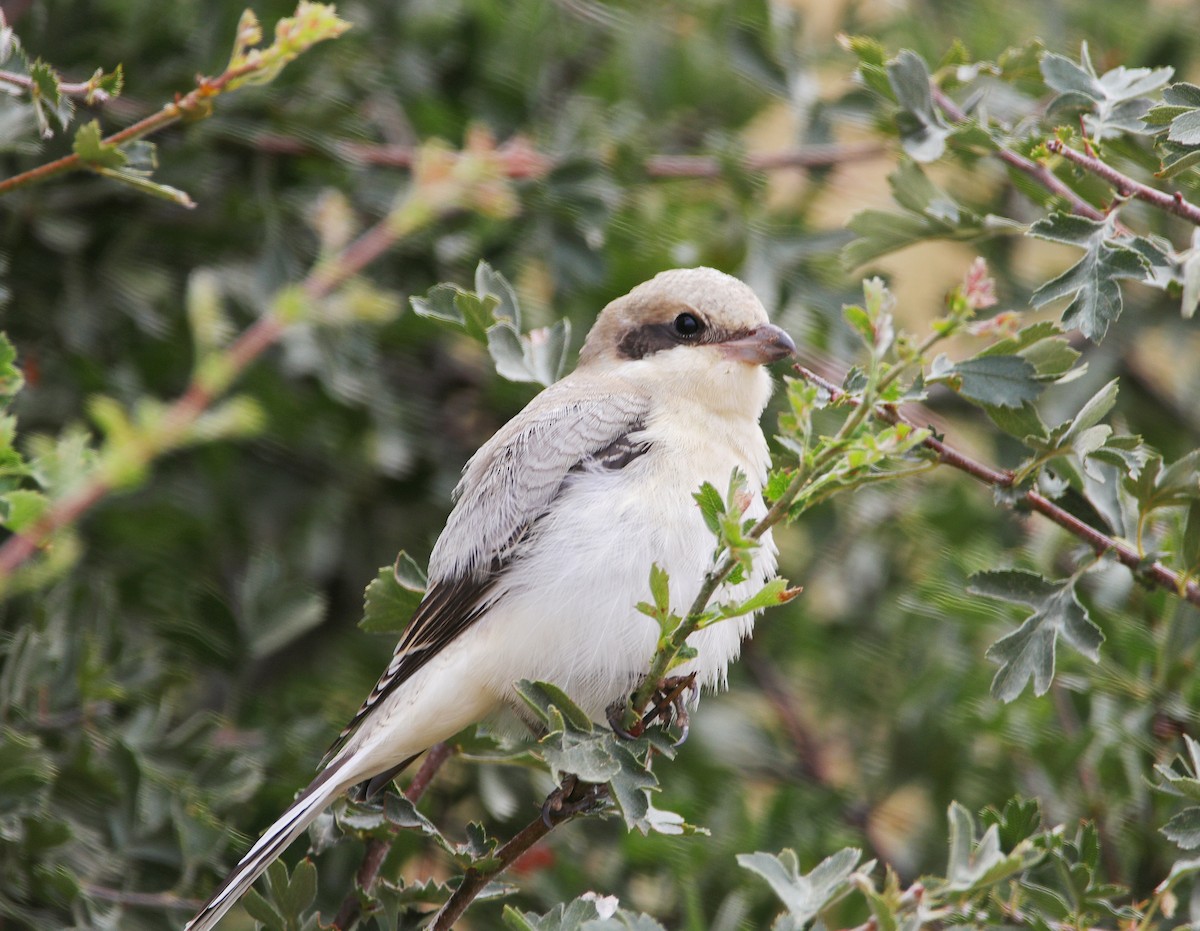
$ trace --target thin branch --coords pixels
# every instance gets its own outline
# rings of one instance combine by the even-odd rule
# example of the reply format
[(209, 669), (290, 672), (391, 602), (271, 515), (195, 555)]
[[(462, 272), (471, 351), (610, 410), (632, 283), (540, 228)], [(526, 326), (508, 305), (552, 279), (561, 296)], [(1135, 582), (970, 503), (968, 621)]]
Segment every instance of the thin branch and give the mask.
[[(368, 842), (362, 862), (356, 875), (356, 889), (347, 894), (332, 924), (332, 929), (348, 929), (361, 914), (362, 900), (357, 890), (369, 895), (392, 845), (390, 840), (374, 838)], [(441, 741), (430, 749), (414, 777), (403, 793), (410, 802), (418, 802), (443, 764), (457, 752), (457, 748)]]
[(437, 913), (429, 926), (429, 931), (448, 931), (496, 875), (504, 871), (555, 827), (572, 819), (575, 815), (569, 814), (561, 820), (553, 820), (539, 816), (524, 827), (495, 853), (495, 867), (484, 870), (468, 868), (456, 890)]
[[(58, 91), (65, 96), (85, 99), (90, 104), (103, 104), (108, 102), (111, 98), (108, 92), (88, 81), (89, 82), (58, 82)], [(28, 76), (0, 69), (0, 84), (6, 84), (20, 88), (28, 92), (32, 90), (33, 80)]]
[[(1010, 506), (1015, 508), (1024, 505), (1046, 517), (1091, 547), (1097, 555), (1111, 554), (1137, 577), (1147, 580), (1200, 607), (1200, 586), (1156, 561), (1148, 565), (1134, 548), (1113, 538), (1077, 518), (1035, 490), (1028, 490), (1016, 496)], [(984, 483), (996, 488), (1013, 489), (1015, 475), (1009, 470), (998, 469), (978, 461), (931, 435), (921, 444), (935, 454), (939, 462), (966, 473)], [(846, 395), (840, 388), (798, 363), (794, 368), (801, 377), (829, 392), (833, 399), (843, 398), (858, 406), (857, 400)], [(895, 406), (884, 404), (873, 408), (871, 415), (894, 425), (901, 423), (915, 426), (903, 417)]]
[[(469, 906), (495, 877), (504, 871), (554, 828), (571, 820), (588, 810), (587, 803), (599, 801), (609, 796), (608, 785), (587, 783), (572, 777), (570, 790), (559, 788), (548, 797), (539, 816), (524, 827), (496, 852), (493, 864), (486, 869), (468, 868), (459, 885), (428, 926), (429, 931), (448, 931)], [(677, 682), (674, 694), (664, 695), (661, 700), (642, 714), (631, 730), (640, 734), (672, 705), (674, 701), (694, 680), (694, 674)], [(551, 802), (557, 797), (562, 804), (558, 807), (552, 807)]]
[(833, 787), (824, 750), (816, 736), (812, 733), (796, 707), (796, 699), (783, 678), (768, 657), (763, 655), (755, 640), (746, 640), (741, 661), (773, 707), (780, 722), (795, 751), (801, 774), (809, 781), (817, 785)]
[(1056, 139), (1046, 143), (1048, 149), (1108, 182), (1122, 199), (1132, 197), (1147, 202), (1164, 211), (1183, 218), (1200, 227), (1200, 207), (1186, 200), (1180, 191), (1169, 194), (1146, 185), (1124, 174), (1096, 157), (1074, 150)]
[[(219, 385), (197, 372), (183, 394), (168, 408), (161, 433), (142, 451), (147, 463), (172, 448), (222, 392), (253, 362), (279, 340), (289, 324), (274, 312), (268, 311), (238, 337), (221, 355), (222, 375)], [(429, 208), (415, 188), (409, 197), (335, 256), (316, 265), (300, 285), (309, 300), (316, 301), (325, 297), (387, 251), (394, 243), (420, 226), (436, 221), (444, 211)], [(21, 533), (10, 536), (0, 546), (0, 592), (16, 570), (51, 540), (54, 534), (75, 523), (116, 488), (102, 473), (96, 472), (80, 489), (53, 503), (38, 520)], [(404, 209), (410, 203), (419, 209)]]
[[(195, 88), (185, 96), (165, 105), (157, 112), (103, 139), (103, 144), (120, 146), (161, 130), (186, 117), (207, 115), (211, 99), (223, 92), (229, 83), (262, 69), (263, 64), (255, 62), (229, 69), (215, 78), (199, 77)], [(61, 158), (0, 181), (0, 197), (15, 190), (73, 170), (87, 169), (88, 165), (76, 153)]]
[[(873, 159), (884, 153), (885, 149), (877, 142), (836, 145), (816, 145), (770, 153), (747, 154), (741, 161), (741, 166), (748, 171), (763, 172), (785, 169), (812, 169), (834, 167), (844, 164)], [(683, 155), (664, 155), (651, 155), (644, 164), (645, 173), (652, 178), (719, 178), (728, 170), (721, 161), (711, 156)]]
[[(884, 153), (884, 147), (876, 142), (839, 145), (816, 145), (770, 153), (748, 154), (740, 163), (747, 171), (766, 172), (785, 169), (819, 169), (872, 159)], [(727, 171), (726, 165), (717, 158), (701, 155), (658, 154), (649, 156), (643, 164), (648, 177), (662, 180), (692, 178), (719, 178)], [(517, 135), (497, 148), (506, 176), (513, 180), (543, 178), (561, 163), (558, 159), (536, 150), (526, 138)], [(331, 147), (333, 154), (351, 163), (406, 169), (412, 166), (417, 150), (414, 146), (340, 142)], [(252, 142), (256, 148), (267, 153), (300, 156), (318, 153), (324, 150), (297, 138), (275, 134), (259, 134)]]
[[(1092, 205), (1081, 197), (1053, 173), (1047, 166), (1034, 161), (1007, 147), (1001, 145), (995, 154), (1011, 167), (1029, 176), (1054, 194), (1063, 198), (1069, 202), (1073, 213), (1095, 220), (1104, 220), (1105, 213)], [(932, 81), (930, 85), (934, 101), (952, 121), (961, 122), (968, 119), (968, 115)]]
[(90, 898), (129, 906), (156, 909), (177, 909), (182, 911), (193, 912), (204, 904), (202, 900), (181, 897), (173, 893), (143, 893), (126, 891), (87, 883), (82, 886), (82, 891)]

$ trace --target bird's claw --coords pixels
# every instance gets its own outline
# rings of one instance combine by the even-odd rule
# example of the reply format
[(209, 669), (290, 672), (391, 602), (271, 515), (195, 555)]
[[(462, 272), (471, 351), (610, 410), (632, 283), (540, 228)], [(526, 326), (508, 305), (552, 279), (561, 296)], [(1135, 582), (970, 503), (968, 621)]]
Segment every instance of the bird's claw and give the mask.
[(660, 685), (660, 691), (671, 710), (672, 722), (679, 730), (679, 736), (672, 746), (677, 748), (687, 741), (690, 731), (690, 715), (687, 707), (689, 700), (694, 702), (698, 696), (699, 687), (695, 682), (695, 674), (686, 676), (669, 678)]
[(541, 818), (547, 828), (552, 828), (555, 824), (576, 814), (590, 810), (599, 802), (604, 786), (581, 781), (571, 773), (564, 777), (563, 783), (550, 794), (542, 805)]
[(646, 723), (660, 717), (665, 719), (665, 723), (672, 724), (679, 729), (680, 735), (672, 746), (679, 747), (686, 741), (690, 731), (690, 716), (687, 707), (689, 700), (695, 701), (700, 688), (695, 682), (695, 673), (686, 675), (670, 677), (661, 681), (656, 688), (654, 695), (654, 706), (645, 719)]

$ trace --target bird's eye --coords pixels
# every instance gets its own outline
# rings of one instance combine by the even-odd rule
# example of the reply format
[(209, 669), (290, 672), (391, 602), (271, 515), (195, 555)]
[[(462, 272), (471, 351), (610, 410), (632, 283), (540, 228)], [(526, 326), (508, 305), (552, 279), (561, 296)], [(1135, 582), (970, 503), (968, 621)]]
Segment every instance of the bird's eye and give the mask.
[(699, 333), (702, 329), (703, 325), (697, 317), (689, 313), (682, 313), (675, 318), (672, 325), (676, 334), (683, 337), (692, 337)]

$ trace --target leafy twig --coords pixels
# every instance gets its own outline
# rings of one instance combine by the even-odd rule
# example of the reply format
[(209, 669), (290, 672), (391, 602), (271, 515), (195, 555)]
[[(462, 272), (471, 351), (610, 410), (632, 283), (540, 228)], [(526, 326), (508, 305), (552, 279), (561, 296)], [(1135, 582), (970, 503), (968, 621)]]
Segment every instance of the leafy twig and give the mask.
[[(1111, 537), (1074, 516), (1032, 488), (1017, 496), (1010, 505), (1014, 508), (1022, 504), (1046, 517), (1084, 542), (1099, 555), (1110, 553), (1137, 576), (1173, 593), (1193, 604), (1200, 606), (1200, 586), (1156, 561), (1148, 565), (1135, 549)], [(982, 482), (996, 488), (1010, 489), (1014, 487), (1014, 474), (1010, 471), (996, 468), (973, 459), (931, 435), (921, 444), (936, 455), (938, 461), (968, 474)], [(801, 377), (829, 392), (832, 398), (845, 398), (851, 403), (858, 405), (858, 400), (848, 396), (840, 388), (804, 366), (798, 364), (793, 367)], [(891, 424), (909, 423), (894, 405), (882, 404), (874, 407), (872, 415)]]
[[(428, 926), (430, 931), (448, 931), (471, 904), (494, 878), (503, 872), (554, 828), (572, 820), (587, 809), (574, 803), (582, 801), (600, 801), (610, 795), (608, 786), (572, 780), (572, 788), (561, 797), (566, 804), (561, 810), (551, 809), (549, 803), (557, 794), (565, 792), (561, 788), (547, 798), (541, 814), (524, 827), (491, 856), (486, 867), (471, 867), (466, 870), (459, 885)], [(634, 730), (639, 734), (662, 714), (671, 700), (669, 696), (665, 701), (646, 710), (635, 724)]]
[[(632, 708), (640, 713), (649, 702), (658, 684), (667, 673), (679, 652), (684, 648), (688, 637), (698, 629), (710, 600), (739, 565), (738, 556), (731, 554), (718, 566), (709, 572), (682, 622), (672, 632), (668, 646), (656, 653), (650, 670), (632, 699)], [(839, 457), (868, 414), (867, 408), (855, 406), (828, 445), (809, 461), (800, 463), (786, 489), (746, 534), (751, 540), (758, 541), (771, 528), (787, 516), (801, 491)], [(881, 376), (878, 364), (873, 364), (867, 373), (868, 383), (864, 395), (873, 398), (901, 376), (909, 366), (949, 333), (945, 330), (933, 332), (913, 353), (908, 362), (896, 365)], [(780, 601), (791, 600), (799, 589), (782, 592)]]
[[(66, 96), (86, 99), (89, 104), (105, 104), (112, 98), (106, 90), (97, 86), (93, 80), (86, 82), (61, 82), (57, 84), (57, 91)], [(0, 69), (0, 84), (7, 84), (30, 92), (34, 85), (33, 79), (28, 76)]]
[[(200, 119), (212, 114), (212, 102), (217, 96), (254, 78), (268, 80), (289, 61), (316, 42), (335, 37), (350, 26), (333, 15), (332, 8), (300, 0), (295, 17), (279, 21), (274, 44), (264, 49), (251, 48), (261, 39), (261, 30), (252, 13), (246, 11), (239, 25), (232, 58), (226, 69), (215, 77), (198, 77), (195, 89), (163, 106), (160, 110), (124, 129), (100, 140), (101, 150), (110, 150), (143, 138), (184, 119)], [(77, 151), (69, 155), (0, 181), (0, 196), (70, 171), (86, 169), (94, 166)]]
[[(443, 764), (458, 751), (450, 744), (442, 742), (431, 747), (414, 777), (404, 792), (405, 797), (415, 804), (422, 796)], [(362, 862), (356, 875), (356, 889), (369, 894), (392, 845), (389, 840), (374, 838), (368, 842)], [(345, 898), (332, 924), (333, 929), (348, 929), (361, 914), (362, 900), (357, 891), (352, 891)]]
[(1067, 146), (1060, 140), (1054, 139), (1045, 143), (1048, 150), (1063, 157), (1108, 182), (1122, 198), (1134, 197), (1151, 204), (1166, 212), (1179, 216), (1200, 227), (1200, 207), (1186, 200), (1180, 191), (1169, 194), (1146, 185), (1124, 174), (1096, 157), (1077, 151)]
[[(1032, 160), (1005, 146), (999, 146), (995, 154), (1009, 166), (1029, 176), (1054, 194), (1066, 200), (1071, 205), (1071, 212), (1095, 220), (1104, 220), (1105, 213), (1082, 198), (1060, 179), (1046, 166)], [(933, 99), (948, 117), (955, 122), (965, 121), (969, 116), (934, 82), (930, 82)]]
[(497, 850), (493, 858), (494, 864), (486, 869), (468, 868), (456, 890), (435, 916), (429, 927), (430, 931), (448, 931), (495, 876), (504, 871), (556, 826), (569, 820), (575, 815), (569, 815), (558, 822), (540, 816), (534, 819)]
[[(489, 150), (473, 150), (472, 156), (447, 164), (445, 150), (432, 146), (425, 151), (416, 168), (413, 186), (391, 212), (337, 253), (320, 261), (297, 288), (286, 289), (277, 296), (266, 313), (227, 347), (197, 371), (184, 393), (167, 408), (158, 430), (142, 435), (133, 454), (142, 468), (180, 444), (199, 418), (254, 360), (280, 339), (291, 324), (305, 318), (307, 307), (329, 296), (387, 251), (395, 242), (439, 220), (449, 212), (466, 208), (495, 213), (508, 208), (496, 187), (496, 173)], [(78, 490), (52, 503), (37, 521), (0, 545), (0, 594), (16, 570), (48, 542), (54, 534), (73, 524), (118, 486), (99, 468)]]

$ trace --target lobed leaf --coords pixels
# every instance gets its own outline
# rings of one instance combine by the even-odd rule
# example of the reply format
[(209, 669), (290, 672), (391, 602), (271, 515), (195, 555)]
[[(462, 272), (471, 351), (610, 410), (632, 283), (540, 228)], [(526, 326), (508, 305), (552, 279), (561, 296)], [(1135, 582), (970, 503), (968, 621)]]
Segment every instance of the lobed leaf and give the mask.
[(853, 848), (845, 848), (822, 861), (807, 874), (800, 874), (798, 858), (792, 849), (784, 849), (778, 855), (762, 852), (736, 855), (738, 864), (765, 879), (786, 908), (789, 921), (784, 927), (799, 929), (815, 919), (821, 912), (848, 891), (850, 878), (861, 858), (861, 851)]
[(1038, 221), (1029, 229), (1030, 236), (1083, 247), (1086, 253), (1079, 261), (1057, 277), (1038, 288), (1030, 299), (1037, 308), (1060, 298), (1072, 298), (1062, 317), (1064, 326), (1078, 329), (1096, 344), (1102, 340), (1110, 324), (1118, 318), (1122, 309), (1122, 298), (1118, 279), (1143, 280), (1150, 264), (1142, 254), (1113, 238), (1112, 219), (1096, 221), (1071, 214), (1054, 213)]
[(1034, 573), (1016, 569), (984, 572), (972, 577), (967, 588), (971, 592), (1032, 607), (1034, 611), (1019, 628), (993, 644), (987, 651), (987, 657), (1001, 666), (992, 683), (992, 694), (1001, 701), (1009, 702), (1017, 697), (1032, 678), (1034, 694), (1041, 696), (1048, 690), (1054, 674), (1056, 644), (1060, 637), (1093, 662), (1097, 662), (1104, 635), (1091, 619), (1075, 594), (1076, 577), (1054, 582)]

